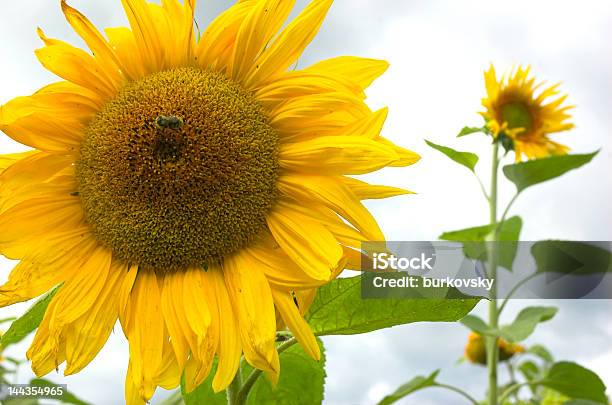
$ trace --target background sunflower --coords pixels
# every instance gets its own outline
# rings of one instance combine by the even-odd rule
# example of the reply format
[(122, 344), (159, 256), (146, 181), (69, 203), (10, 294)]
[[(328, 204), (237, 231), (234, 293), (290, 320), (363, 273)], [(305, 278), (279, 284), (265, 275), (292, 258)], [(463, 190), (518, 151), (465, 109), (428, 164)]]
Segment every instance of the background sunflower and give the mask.
[[(482, 71), (492, 60), (502, 67), (528, 60), (543, 79), (563, 79), (564, 87), (578, 107), (574, 112), (578, 126), (571, 134), (572, 149), (577, 153), (592, 150), (593, 146), (609, 144), (610, 79), (612, 60), (607, 44), (597, 38), (609, 38), (612, 13), (608, 4), (595, 1), (579, 4), (553, 2), (503, 2), (493, 7), (485, 1), (458, 6), (453, 2), (408, 2), (387, 0), (360, 2), (357, 8), (353, 2), (337, 1), (314, 46), (310, 47), (298, 64), (304, 66), (337, 54), (340, 48), (347, 53), (382, 57), (393, 62), (391, 69), (368, 93), (373, 105), (390, 105), (391, 111), (386, 128), (389, 138), (401, 143), (401, 134), (452, 134), (480, 107), (478, 101), (482, 96)], [(384, 395), (404, 381), (405, 377), (454, 362), (464, 343), (464, 330), (458, 325), (414, 325), (351, 338), (326, 338), (329, 365), (326, 396), (331, 404), (367, 403)], [(478, 187), (440, 159), (428, 159), (436, 154), (421, 148), (425, 159), (411, 173), (387, 173), (368, 177), (369, 181), (402, 186), (419, 191), (419, 196), (410, 202), (410, 211), (404, 208), (409, 201), (402, 196), (390, 203), (378, 202), (369, 205), (389, 239), (434, 239), (439, 229), (457, 229), (466, 223), (480, 223), (482, 207), (465, 202), (448, 209), (448, 195), (461, 194), (471, 187), (472, 195), (477, 195)], [(533, 240), (549, 237), (576, 239), (610, 240), (612, 225), (609, 214), (611, 157), (602, 153), (592, 164), (563, 179), (564, 187), (547, 186), (548, 198), (555, 201), (555, 216), (538, 194), (525, 194), (515, 207), (526, 215), (525, 237)], [(39, 69), (31, 52), (40, 42), (30, 28), (44, 21), (48, 32), (78, 44), (78, 38), (65, 27), (65, 21), (56, 4), (41, 1), (3, 3), (0, 46), (2, 53), (19, 62), (0, 64), (3, 79), (0, 103), (35, 90), (53, 79)], [(578, 330), (574, 325), (589, 312), (592, 325), (607, 325), (611, 305), (604, 302), (553, 303), (562, 307), (559, 317), (532, 338), (548, 341), (559, 356), (572, 357), (594, 369), (608, 381), (612, 379), (608, 366), (612, 361), (609, 344), (612, 331), (603, 326), (594, 330)], [(121, 397), (122, 383), (115, 380), (116, 366), (100, 359), (82, 373), (68, 379), (70, 386), (79, 390), (85, 398), (94, 397), (101, 382), (110, 388), (104, 393), (109, 401)], [(72, 4), (88, 15), (99, 26), (118, 26), (126, 23), (120, 12), (101, 4), (75, 0)], [(119, 333), (112, 336), (101, 358), (126, 358), (127, 350)], [(451, 401), (453, 397), (442, 392), (424, 391), (412, 399), (424, 404)], [(229, 6), (229, 2), (219, 1), (199, 8), (200, 21), (207, 21)], [(588, 342), (564, 355), (564, 344), (555, 340), (554, 335), (566, 336), (568, 340)], [(451, 366), (448, 375), (450, 382), (465, 382), (466, 369), (454, 370)], [(373, 365), (371, 376), (355, 370), (355, 362)], [(478, 393), (482, 376), (478, 370), (471, 370), (475, 384), (473, 391)], [(2, 143), (2, 151), (18, 152), (16, 144)], [(589, 197), (567, 199), (568, 191)], [(475, 139), (468, 149), (479, 150)], [(528, 16), (522, 12), (525, 7), (533, 11)], [(24, 353), (22, 345), (11, 350)], [(553, 9), (556, 19), (547, 18)], [(27, 305), (15, 310), (15, 314), (22, 312)], [(6, 263), (4, 274), (13, 265)], [(436, 355), (428, 350), (436, 345)], [(585, 63), (567, 63), (578, 59)], [(512, 190), (501, 190), (509, 196)]]

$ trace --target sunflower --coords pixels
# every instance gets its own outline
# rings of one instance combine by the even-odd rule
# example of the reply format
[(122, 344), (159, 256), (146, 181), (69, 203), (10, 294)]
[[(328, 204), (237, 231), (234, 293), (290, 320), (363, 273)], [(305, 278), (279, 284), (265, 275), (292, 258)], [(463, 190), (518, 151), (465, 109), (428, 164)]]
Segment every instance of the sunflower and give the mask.
[(575, 126), (567, 121), (572, 116), (566, 112), (574, 106), (563, 105), (568, 95), (559, 95), (558, 84), (546, 88), (536, 93), (545, 83), (536, 84), (534, 78), (530, 76), (530, 67), (524, 68), (520, 66), (508, 75), (498, 80), (493, 65), (484, 75), (487, 93), (487, 97), (481, 101), (487, 111), (480, 113), (486, 121), (486, 125), (495, 138), (501, 137), (509, 142), (516, 155), (516, 160), (520, 161), (523, 154), (529, 159), (566, 154), (570, 148), (548, 139), (550, 134), (568, 130)]
[[(468, 338), (468, 343), (466, 344), (464, 356), (468, 361), (474, 364), (487, 365), (487, 355), (485, 338), (479, 334), (472, 332)], [(520, 344), (510, 343), (500, 337), (498, 340), (499, 356), (499, 362), (507, 361), (517, 354), (525, 352), (525, 348)]]
[(0, 129), (14, 140), (31, 148), (27, 153), (0, 156), (0, 253), (19, 262), (0, 291), (0, 306), (28, 300), (60, 286), (49, 305), (27, 354), (36, 375), (43, 376), (65, 362), (65, 375), (78, 373), (98, 354), (118, 319), (129, 342), (130, 359), (126, 381), (126, 402), (139, 403), (151, 398), (157, 386), (175, 388), (183, 374), (188, 392), (202, 382), (210, 372), (214, 357), (219, 361), (212, 385), (217, 392), (226, 388), (235, 376), (241, 357), (276, 380), (280, 363), (274, 342), (277, 329), (288, 327), (310, 356), (319, 358), (319, 347), (303, 316), (317, 288), (338, 275), (345, 267), (358, 266), (362, 240), (383, 240), (383, 234), (361, 201), (409, 193), (399, 188), (371, 185), (351, 177), (389, 166), (409, 166), (419, 157), (379, 136), (388, 110), (372, 111), (365, 103), (364, 90), (388, 68), (385, 61), (348, 56), (329, 59), (300, 70), (292, 68), (321, 25), (332, 0), (313, 0), (293, 21), (285, 24), (295, 2), (288, 0), (245, 0), (233, 5), (198, 36), (194, 29), (194, 1), (162, 0), (161, 5), (139, 0), (122, 0), (131, 27), (108, 28), (101, 34), (83, 14), (61, 1), (66, 20), (89, 47), (90, 53), (38, 32), (45, 46), (35, 52), (42, 66), (63, 79), (27, 97), (18, 97), (0, 108)]

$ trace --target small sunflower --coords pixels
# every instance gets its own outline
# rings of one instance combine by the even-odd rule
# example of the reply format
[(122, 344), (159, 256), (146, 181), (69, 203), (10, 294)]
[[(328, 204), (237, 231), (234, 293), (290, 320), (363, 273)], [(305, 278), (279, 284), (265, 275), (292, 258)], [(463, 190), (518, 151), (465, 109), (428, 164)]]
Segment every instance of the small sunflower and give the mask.
[(126, 401), (131, 404), (149, 400), (157, 387), (175, 388), (184, 374), (187, 390), (192, 390), (208, 376), (215, 356), (219, 362), (212, 386), (217, 392), (226, 388), (235, 376), (242, 355), (252, 365), (278, 378), (279, 360), (275, 345), (276, 330), (287, 325), (310, 356), (320, 358), (316, 339), (303, 317), (317, 287), (333, 279), (343, 268), (359, 263), (361, 240), (383, 240), (382, 231), (360, 200), (407, 194), (406, 190), (368, 184), (350, 177), (390, 166), (409, 166), (419, 157), (379, 136), (388, 110), (372, 111), (365, 103), (364, 90), (389, 66), (383, 61), (347, 56), (329, 59), (300, 70), (291, 69), (318, 30), (333, 1), (314, 0), (291, 22), (285, 24), (295, 2), (290, 0), (245, 0), (233, 5), (198, 36), (194, 31), (194, 0), (162, 0), (161, 5), (140, 0), (122, 0), (131, 28), (107, 28), (102, 35), (85, 16), (62, 1), (61, 6), (68, 22), (89, 47), (90, 53), (38, 32), (45, 46), (35, 52), (43, 66), (63, 79), (27, 97), (18, 97), (0, 108), (0, 129), (14, 140), (33, 149), (25, 153), (0, 157), (0, 253), (19, 262), (0, 291), (0, 306), (29, 300), (59, 285), (27, 354), (36, 375), (43, 376), (65, 362), (66, 376), (80, 371), (96, 356), (119, 319), (129, 343), (130, 360), (126, 381)]
[(570, 148), (548, 139), (550, 134), (568, 130), (574, 127), (573, 123), (567, 122), (572, 116), (567, 112), (574, 106), (564, 105), (567, 95), (559, 95), (558, 84), (546, 88), (536, 93), (545, 83), (536, 84), (534, 78), (530, 76), (530, 67), (524, 68), (520, 66), (508, 75), (498, 80), (493, 65), (485, 74), (485, 80), (487, 95), (481, 102), (487, 111), (481, 113), (494, 137), (508, 140), (516, 156), (516, 160), (520, 161), (523, 155), (530, 159), (566, 154)]
[[(482, 335), (472, 332), (469, 336), (464, 355), (465, 359), (474, 364), (487, 365), (487, 360), (486, 342)], [(498, 340), (499, 354), (499, 361), (503, 362), (509, 360), (517, 354), (522, 353), (526, 350), (523, 345), (510, 343), (501, 338)]]

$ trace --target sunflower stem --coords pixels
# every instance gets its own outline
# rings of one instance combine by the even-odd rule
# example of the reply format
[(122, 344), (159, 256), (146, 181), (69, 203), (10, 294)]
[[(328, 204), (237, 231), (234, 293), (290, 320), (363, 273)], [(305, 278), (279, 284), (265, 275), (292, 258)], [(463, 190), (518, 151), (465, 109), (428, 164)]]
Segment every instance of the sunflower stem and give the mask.
[(244, 398), (243, 400), (240, 394), (242, 386), (242, 382), (241, 371), (239, 367), (232, 383), (229, 386), (226, 391), (227, 397), (227, 401), (228, 405), (242, 405), (246, 403)]
[[(493, 148), (491, 179), (491, 186), (489, 196), (489, 201), (490, 223), (494, 226), (494, 230), (488, 239), (488, 260), (489, 276), (494, 282), (490, 293), (489, 308), (489, 327), (494, 330), (498, 328), (498, 319), (499, 315), (496, 297), (497, 293), (497, 286), (496, 284), (498, 259), (497, 244), (499, 237), (499, 228), (497, 225), (497, 193), (498, 179), (499, 157), (499, 143), (495, 142)], [(488, 405), (498, 405), (498, 349), (497, 351), (498, 340), (498, 336), (486, 336), (487, 352), (488, 384)]]

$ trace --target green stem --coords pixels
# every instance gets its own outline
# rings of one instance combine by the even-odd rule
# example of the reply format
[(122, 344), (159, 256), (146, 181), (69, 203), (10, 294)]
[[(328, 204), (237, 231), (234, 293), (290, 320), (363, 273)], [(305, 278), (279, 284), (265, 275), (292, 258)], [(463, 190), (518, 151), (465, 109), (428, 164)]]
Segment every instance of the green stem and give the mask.
[[(236, 397), (239, 402), (232, 402), (234, 403), (228, 401), (228, 405), (240, 405), (245, 404), (248, 397), (250, 391), (257, 380), (262, 374), (262, 370), (258, 369), (254, 369), (241, 386), (238, 392)], [(277, 349), (279, 355), (286, 350), (298, 342), (295, 338), (290, 338), (278, 346)], [(229, 400), (229, 394), (228, 397)]]
[(435, 387), (446, 389), (454, 392), (461, 395), (462, 396), (468, 400), (473, 404), (475, 405), (479, 405), (479, 403), (476, 399), (471, 396), (466, 392), (456, 387), (449, 385), (437, 383)]
[(520, 193), (518, 191), (512, 198), (506, 207), (503, 213), (499, 222), (499, 226), (501, 226), (506, 219), (507, 215), (508, 214), (510, 209), (518, 197)]
[[(488, 248), (488, 259), (489, 277), (494, 281), (490, 296), (489, 307), (489, 327), (492, 329), (498, 329), (498, 309), (496, 297), (497, 293), (497, 286), (496, 282), (497, 274), (497, 243), (499, 232), (498, 226), (489, 238)], [(498, 350), (497, 346), (498, 338), (495, 336), (486, 336), (487, 350), (488, 388), (488, 405), (498, 405)], [(499, 157), (499, 144), (495, 142), (493, 148), (491, 180), (491, 185), (489, 197), (490, 219), (490, 224), (497, 225), (497, 191), (498, 179)]]
[(241, 371), (239, 367), (232, 383), (229, 386), (226, 391), (227, 395), (227, 401), (228, 405), (242, 405), (246, 403), (245, 400), (241, 399), (240, 393), (242, 388), (242, 382)]

